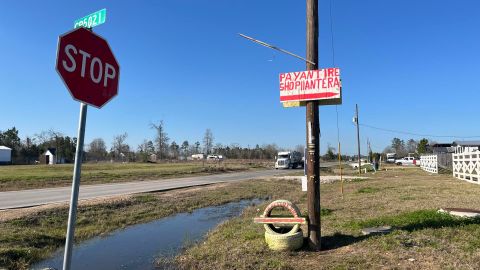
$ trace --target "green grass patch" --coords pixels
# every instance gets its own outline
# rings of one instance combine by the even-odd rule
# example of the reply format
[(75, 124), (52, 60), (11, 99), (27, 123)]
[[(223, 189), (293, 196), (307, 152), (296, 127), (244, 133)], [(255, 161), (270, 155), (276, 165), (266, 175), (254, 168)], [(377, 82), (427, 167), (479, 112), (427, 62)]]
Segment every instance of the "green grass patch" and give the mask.
[(440, 213), (435, 210), (417, 210), (419, 211), (407, 212), (392, 216), (384, 216), (362, 221), (354, 221), (346, 224), (346, 227), (357, 230), (366, 227), (373, 227), (387, 225), (391, 226), (398, 230), (413, 231), (427, 229), (434, 229), (450, 227), (459, 227), (474, 224), (480, 224), (480, 218), (465, 218), (455, 217), (445, 213)]
[(402, 195), (401, 197), (400, 195), (400, 200), (406, 201), (409, 200), (415, 200), (416, 197), (408, 195)]
[(374, 193), (380, 191), (380, 189), (379, 188), (371, 187), (366, 187), (358, 189), (357, 193)]
[(321, 208), (320, 212), (321, 216), (321, 217), (328, 216), (332, 214), (333, 210), (326, 208)]

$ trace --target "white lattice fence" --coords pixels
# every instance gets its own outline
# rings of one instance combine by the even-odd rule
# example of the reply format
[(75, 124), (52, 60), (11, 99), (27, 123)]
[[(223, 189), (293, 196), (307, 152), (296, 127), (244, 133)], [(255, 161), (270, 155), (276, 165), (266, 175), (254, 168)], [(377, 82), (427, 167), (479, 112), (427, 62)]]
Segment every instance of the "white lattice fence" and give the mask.
[(426, 155), (420, 157), (420, 167), (425, 171), (432, 173), (438, 173), (438, 168), (437, 155)]
[(453, 153), (453, 176), (459, 179), (464, 180), (473, 183), (480, 184), (480, 151), (473, 152)]

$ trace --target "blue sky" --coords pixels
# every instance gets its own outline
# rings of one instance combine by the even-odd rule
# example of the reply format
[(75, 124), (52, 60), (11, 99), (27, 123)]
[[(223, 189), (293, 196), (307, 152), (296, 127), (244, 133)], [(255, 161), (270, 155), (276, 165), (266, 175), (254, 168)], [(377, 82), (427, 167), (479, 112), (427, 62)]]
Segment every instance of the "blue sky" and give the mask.
[[(79, 104), (71, 98), (54, 68), (58, 36), (72, 29), (74, 20), (102, 8), (107, 8), (107, 22), (93, 30), (108, 40), (121, 66), (120, 94), (102, 109), (89, 107), (86, 134), (86, 143), (99, 136), (110, 142), (114, 135), (127, 132), (129, 144), (135, 148), (144, 139), (152, 139), (154, 135), (148, 123), (163, 120), (170, 137), (180, 143), (184, 140), (201, 141), (206, 128), (211, 128), (216, 141), (225, 144), (235, 143), (253, 147), (257, 144), (272, 143), (287, 147), (305, 143), (305, 108), (284, 109), (279, 102), (278, 73), (305, 70), (305, 64), (295, 58), (275, 52), (239, 37), (236, 33), (243, 33), (305, 56), (305, 1), (290, 0), (272, 1), (245, 0), (239, 1), (213, 0), (163, 1), (0, 1), (0, 44), (0, 131), (16, 125), (22, 138), (51, 128), (75, 137), (78, 123)], [(360, 122), (381, 128), (436, 135), (471, 136), (480, 135), (480, 128), (476, 123), (479, 115), (475, 112), (480, 94), (477, 80), (480, 73), (480, 3), (472, 0), (454, 1), (388, 1), (320, 0), (320, 22), (319, 61), (321, 67), (333, 67), (330, 9), (332, 3), (335, 66), (342, 68), (343, 104), (338, 107), (340, 135), (343, 150), (347, 153), (356, 152), (356, 134), (352, 119), (356, 102), (360, 109)], [(322, 154), (328, 145), (337, 146), (337, 135), (335, 106), (322, 106), (320, 110)], [(365, 153), (366, 139), (370, 139), (374, 151), (382, 151), (394, 136), (404, 139), (422, 137), (391, 133), (363, 127), (361, 131), (362, 152)], [(451, 141), (458, 138), (432, 138), (438, 141)]]

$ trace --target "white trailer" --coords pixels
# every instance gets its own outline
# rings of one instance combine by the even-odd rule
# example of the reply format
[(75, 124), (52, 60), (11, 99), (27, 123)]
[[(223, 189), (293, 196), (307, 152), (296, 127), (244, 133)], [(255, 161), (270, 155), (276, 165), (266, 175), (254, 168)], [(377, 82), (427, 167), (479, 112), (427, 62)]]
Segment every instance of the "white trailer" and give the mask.
[(192, 160), (201, 160), (205, 159), (206, 155), (205, 157), (205, 154), (201, 153), (202, 154), (195, 154), (191, 155)]
[(0, 146), (0, 164), (11, 164), (11, 153), (12, 149), (8, 147), (4, 146)]

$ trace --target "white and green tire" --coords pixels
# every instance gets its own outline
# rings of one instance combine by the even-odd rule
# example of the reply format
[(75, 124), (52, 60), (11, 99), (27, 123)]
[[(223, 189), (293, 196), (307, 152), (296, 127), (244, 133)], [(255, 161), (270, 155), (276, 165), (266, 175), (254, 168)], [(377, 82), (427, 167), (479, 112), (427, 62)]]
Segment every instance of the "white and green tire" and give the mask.
[(304, 241), (303, 234), (301, 229), (296, 232), (289, 234), (279, 234), (277, 233), (273, 234), (267, 231), (265, 233), (265, 240), (269, 248), (276, 251), (291, 251), (296, 250), (302, 247)]

